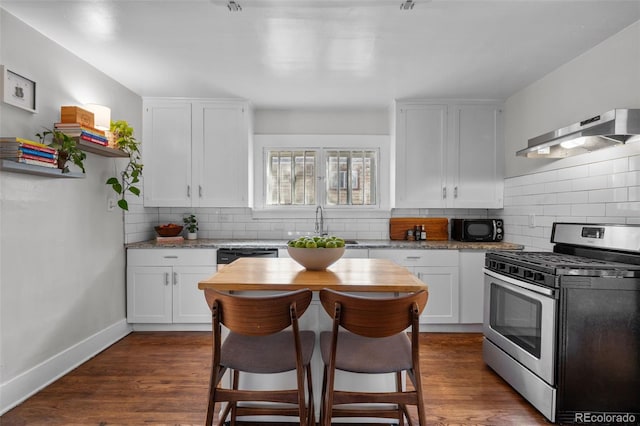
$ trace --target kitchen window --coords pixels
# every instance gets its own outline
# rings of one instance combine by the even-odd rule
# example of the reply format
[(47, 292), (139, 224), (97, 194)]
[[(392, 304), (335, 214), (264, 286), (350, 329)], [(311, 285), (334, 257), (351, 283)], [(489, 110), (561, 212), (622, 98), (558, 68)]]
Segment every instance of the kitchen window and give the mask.
[(384, 208), (381, 199), (387, 199), (388, 185), (384, 182), (388, 177), (388, 163), (383, 162), (383, 158), (388, 156), (388, 135), (256, 135), (254, 141), (254, 211), (275, 212), (285, 215), (290, 212), (310, 210), (318, 205), (348, 214), (348, 211), (359, 209), (373, 210)]
[[(367, 206), (376, 206), (377, 158), (377, 149), (351, 150), (300, 150), (268, 150), (266, 154), (267, 159), (266, 178), (267, 205), (272, 206), (305, 205), (346, 206), (354, 205)], [(322, 194), (321, 202), (317, 194)], [(323, 163), (317, 160), (323, 158)]]

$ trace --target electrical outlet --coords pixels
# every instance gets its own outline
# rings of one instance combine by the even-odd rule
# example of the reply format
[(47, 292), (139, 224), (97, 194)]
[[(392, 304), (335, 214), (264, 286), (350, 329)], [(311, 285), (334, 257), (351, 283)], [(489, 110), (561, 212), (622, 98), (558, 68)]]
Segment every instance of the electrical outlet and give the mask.
[(107, 211), (112, 212), (110, 211), (114, 211), (117, 205), (117, 203), (115, 199), (113, 198), (108, 198), (107, 201)]
[(529, 214), (528, 217), (528, 225), (530, 228), (534, 228), (536, 226), (535, 223), (535, 214)]

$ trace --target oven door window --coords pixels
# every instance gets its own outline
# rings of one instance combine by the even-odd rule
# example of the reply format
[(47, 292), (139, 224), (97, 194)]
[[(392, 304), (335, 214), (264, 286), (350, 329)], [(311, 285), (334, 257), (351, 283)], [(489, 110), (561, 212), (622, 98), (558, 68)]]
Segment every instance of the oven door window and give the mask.
[(529, 353), (539, 359), (541, 352), (542, 305), (539, 301), (493, 283), (491, 283), (490, 327)]

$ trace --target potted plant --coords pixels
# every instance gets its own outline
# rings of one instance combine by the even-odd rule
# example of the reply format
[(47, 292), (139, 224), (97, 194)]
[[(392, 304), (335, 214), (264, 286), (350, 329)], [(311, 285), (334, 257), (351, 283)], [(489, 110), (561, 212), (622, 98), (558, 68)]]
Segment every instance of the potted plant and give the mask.
[(185, 225), (185, 227), (187, 231), (187, 238), (188, 240), (192, 240), (197, 239), (198, 222), (196, 217), (194, 214), (190, 214), (190, 215), (183, 218), (183, 221)]
[(134, 130), (125, 120), (111, 121), (110, 130), (111, 134), (114, 140), (114, 147), (128, 154), (130, 161), (118, 177), (110, 177), (106, 182), (120, 197), (117, 203), (122, 210), (128, 210), (128, 204), (125, 198), (127, 191), (137, 196), (140, 196), (140, 189), (136, 186), (142, 173), (143, 165), (141, 162), (141, 154), (139, 148), (140, 144), (133, 135)]
[(41, 143), (46, 143), (47, 136), (51, 136), (52, 139), (48, 146), (58, 151), (57, 166), (63, 173), (69, 173), (70, 171), (67, 164), (70, 161), (81, 169), (84, 174), (85, 172), (85, 168), (83, 162), (86, 158), (86, 153), (78, 148), (77, 139), (60, 131), (47, 129), (44, 132), (36, 134)]

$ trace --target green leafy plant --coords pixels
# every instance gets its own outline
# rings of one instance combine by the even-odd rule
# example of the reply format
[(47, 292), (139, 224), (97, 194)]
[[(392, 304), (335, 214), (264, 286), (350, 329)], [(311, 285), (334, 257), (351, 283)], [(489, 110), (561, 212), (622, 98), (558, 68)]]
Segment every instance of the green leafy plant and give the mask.
[(47, 144), (46, 140), (51, 136), (51, 140), (47, 145), (58, 151), (57, 164), (58, 168), (62, 170), (62, 173), (70, 173), (67, 162), (71, 161), (82, 170), (83, 174), (86, 171), (83, 162), (86, 158), (86, 153), (78, 148), (77, 139), (60, 131), (46, 129), (45, 131), (36, 134), (41, 143)]
[(188, 232), (191, 233), (195, 233), (198, 229), (198, 222), (196, 217), (193, 213), (188, 216), (183, 218), (183, 221)]
[(111, 177), (105, 182), (118, 194), (120, 198), (117, 203), (122, 210), (128, 211), (128, 204), (125, 198), (127, 192), (140, 196), (140, 190), (136, 185), (140, 180), (142, 174), (143, 166), (141, 162), (141, 154), (139, 148), (140, 144), (133, 135), (134, 130), (125, 120), (111, 121), (110, 130), (115, 140), (115, 148), (119, 149), (129, 155), (129, 162), (119, 176), (115, 177)]

